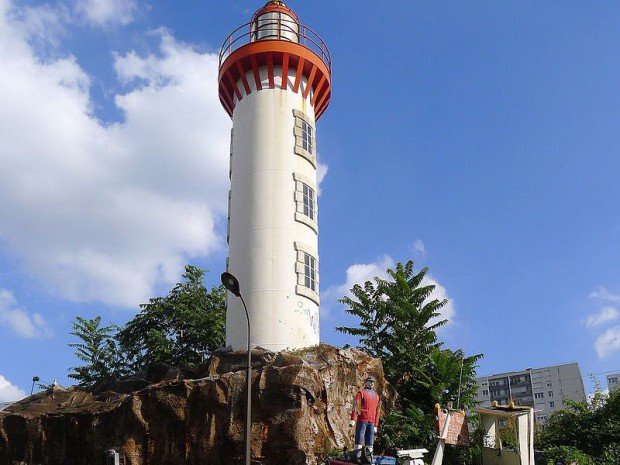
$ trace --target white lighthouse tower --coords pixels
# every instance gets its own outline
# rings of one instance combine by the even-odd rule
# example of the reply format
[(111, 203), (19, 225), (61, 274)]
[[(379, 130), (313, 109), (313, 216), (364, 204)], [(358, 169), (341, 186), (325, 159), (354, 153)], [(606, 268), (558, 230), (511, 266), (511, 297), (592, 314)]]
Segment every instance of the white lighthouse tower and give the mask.
[[(235, 30), (225, 42), (220, 52), (219, 95), (221, 103), (232, 118), (228, 233), (229, 251), (227, 270), (238, 278), (251, 323), (250, 344), (274, 351), (311, 346), (319, 343), (319, 274), (317, 200), (316, 122), (328, 106), (331, 93), (331, 58), (321, 38), (309, 28), (301, 24), (296, 14), (281, 1), (270, 1), (255, 13), (251, 21)], [(236, 349), (246, 348), (247, 343), (246, 317), (241, 301), (228, 295), (226, 320), (226, 344)]]

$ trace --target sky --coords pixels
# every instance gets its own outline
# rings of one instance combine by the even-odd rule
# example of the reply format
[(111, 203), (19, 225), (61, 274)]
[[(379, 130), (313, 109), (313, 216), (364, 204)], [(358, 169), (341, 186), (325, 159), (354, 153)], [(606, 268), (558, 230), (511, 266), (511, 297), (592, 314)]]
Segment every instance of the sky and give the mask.
[[(317, 148), (322, 177), (320, 199), (321, 341), (339, 346), (356, 341), (335, 331), (336, 326), (357, 324), (338, 302), (354, 284), (382, 275), (397, 263), (413, 259), (417, 269), (428, 266), (436, 297), (450, 299), (443, 313), (450, 323), (439, 332), (445, 347), (485, 354), (477, 373), (485, 375), (578, 361), (588, 391), (592, 389), (591, 373), (605, 386), (605, 373), (620, 372), (620, 27), (620, 3), (613, 1), (455, 0), (450, 2), (337, 0), (289, 1), (288, 5), (326, 41), (333, 59), (331, 105), (317, 124)], [(248, 20), (262, 1), (166, 0), (0, 0), (0, 403), (29, 395), (34, 377), (68, 386), (69, 367), (80, 365), (68, 344), (78, 340), (70, 334), (75, 317), (101, 317), (105, 323), (125, 324), (149, 298), (168, 293), (188, 263), (208, 269), (207, 286), (216, 285), (225, 266), (230, 119), (217, 99), (218, 50), (229, 33)]]

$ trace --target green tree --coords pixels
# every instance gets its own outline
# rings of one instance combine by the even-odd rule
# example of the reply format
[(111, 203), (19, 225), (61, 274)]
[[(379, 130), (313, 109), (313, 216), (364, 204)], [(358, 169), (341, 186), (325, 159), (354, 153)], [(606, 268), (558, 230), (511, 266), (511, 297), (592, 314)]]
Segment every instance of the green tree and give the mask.
[(205, 271), (188, 264), (185, 269), (182, 282), (176, 284), (167, 296), (153, 298), (146, 304), (142, 304), (140, 313), (125, 325), (117, 337), (122, 351), (126, 354), (128, 362), (134, 372), (140, 371), (154, 363), (166, 363), (171, 365), (193, 367), (198, 365), (214, 350), (223, 344), (225, 337), (225, 292), (222, 286), (214, 287), (209, 292), (203, 284)]
[(438, 341), (436, 330), (447, 323), (447, 319), (441, 319), (441, 310), (448, 302), (430, 298), (436, 286), (423, 283), (429, 268), (415, 272), (413, 260), (405, 264), (399, 263), (387, 272), (391, 279), (374, 278), (374, 283), (369, 281), (362, 286), (358, 284), (351, 289), (352, 297), (345, 297), (340, 301), (347, 306), (347, 312), (359, 318), (359, 327), (338, 327), (339, 331), (358, 337), (362, 350), (382, 360), (385, 377), (395, 388), (399, 395), (399, 405), (385, 418), (378, 446), (392, 452), (397, 448), (415, 445), (431, 447), (435, 433), (434, 406), (438, 402), (445, 406), (448, 401), (454, 401), (466, 406), (474, 405), (476, 364), (482, 355), (466, 357), (461, 350), (453, 351), (441, 348), (442, 343)]
[(566, 464), (587, 465), (594, 465), (594, 463), (590, 457), (578, 449), (570, 446), (552, 446), (545, 451), (545, 460), (554, 465), (558, 463)]
[(412, 260), (405, 265), (398, 263), (395, 270), (386, 270), (393, 280), (386, 280), (378, 277), (374, 278), (376, 285), (368, 280), (363, 287), (357, 283), (351, 290), (353, 297), (345, 297), (339, 301), (349, 307), (345, 311), (360, 318), (359, 327), (338, 327), (337, 330), (358, 337), (362, 348), (370, 355), (382, 359), (386, 378), (397, 387), (405, 381), (428, 384), (431, 380), (420, 368), (433, 347), (440, 347), (435, 330), (447, 323), (446, 319), (433, 321), (440, 317), (440, 310), (448, 301), (428, 300), (436, 286), (430, 285), (423, 286), (422, 282), (428, 271), (427, 267), (415, 274)]
[(86, 365), (69, 368), (75, 372), (68, 374), (70, 378), (77, 380), (82, 385), (89, 385), (105, 377), (123, 374), (124, 368), (118, 345), (114, 337), (118, 329), (116, 325), (101, 326), (101, 316), (93, 319), (86, 319), (78, 316), (72, 324), (74, 330), (70, 334), (79, 338), (82, 342), (68, 344), (74, 348), (77, 358), (86, 363)]
[(620, 464), (620, 445), (617, 441), (616, 443), (612, 443), (608, 444), (603, 448), (599, 463), (601, 465), (616, 465)]
[(477, 393), (476, 370), (478, 361), (482, 358), (481, 354), (467, 357), (461, 349), (455, 351), (433, 347), (430, 353), (427, 368), (433, 383), (429, 387), (431, 399), (445, 406), (449, 402), (453, 402), (455, 407), (472, 407)]
[(606, 396), (597, 385), (597, 391), (589, 401), (577, 402), (569, 399), (565, 399), (566, 408), (553, 414), (541, 429), (537, 437), (539, 446), (551, 457), (563, 453), (573, 453), (592, 458), (593, 463), (604, 465), (620, 463), (620, 449), (618, 445), (620, 434), (620, 392), (613, 392)]
[(101, 317), (89, 320), (77, 316), (71, 333), (82, 341), (68, 345), (76, 349), (75, 355), (87, 365), (70, 368), (75, 371), (68, 375), (84, 386), (110, 376), (121, 376), (142, 371), (152, 364), (161, 363), (189, 367), (196, 366), (215, 349), (223, 344), (225, 337), (225, 292), (222, 286), (207, 290), (203, 283), (205, 271), (187, 264), (182, 282), (176, 284), (167, 296), (150, 299), (149, 303), (141, 305), (141, 311), (122, 328), (112, 325), (101, 327)]

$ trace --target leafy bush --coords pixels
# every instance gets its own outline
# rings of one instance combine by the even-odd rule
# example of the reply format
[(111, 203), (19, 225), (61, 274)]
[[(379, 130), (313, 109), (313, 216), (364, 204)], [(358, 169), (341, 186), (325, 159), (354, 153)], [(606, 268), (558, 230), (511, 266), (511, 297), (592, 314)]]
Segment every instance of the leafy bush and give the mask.
[(553, 446), (545, 451), (545, 458), (550, 465), (554, 465), (558, 463), (565, 465), (570, 465), (574, 464), (579, 465), (595, 465), (594, 461), (587, 455), (578, 449), (570, 446)]
[(78, 316), (72, 324), (74, 331), (70, 333), (80, 339), (80, 343), (70, 343), (76, 355), (85, 365), (71, 368), (74, 372), (68, 375), (83, 385), (91, 385), (104, 378), (112, 376), (118, 377), (143, 371), (150, 365), (161, 363), (186, 367), (196, 367), (214, 350), (222, 345), (225, 339), (225, 292), (223, 286), (213, 287), (209, 292), (203, 284), (205, 271), (187, 264), (182, 282), (176, 284), (167, 296), (150, 299), (148, 303), (140, 305), (141, 311), (122, 328), (113, 325), (101, 326), (101, 316), (89, 320)]
[(605, 447), (601, 456), (600, 460), (598, 461), (599, 465), (616, 465), (620, 464), (620, 443), (611, 443)]

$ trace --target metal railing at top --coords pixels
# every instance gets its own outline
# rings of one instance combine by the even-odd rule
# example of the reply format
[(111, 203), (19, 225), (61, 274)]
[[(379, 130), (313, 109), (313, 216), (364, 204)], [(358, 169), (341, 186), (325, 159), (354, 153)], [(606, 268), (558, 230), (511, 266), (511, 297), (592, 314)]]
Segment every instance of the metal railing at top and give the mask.
[(256, 20), (243, 24), (233, 31), (224, 42), (220, 50), (219, 57), (219, 65), (221, 66), (225, 59), (232, 53), (239, 48), (249, 43), (272, 40), (283, 40), (294, 43), (298, 43), (318, 55), (331, 73), (331, 57), (328, 49), (321, 37), (310, 28), (295, 21), (281, 18), (271, 18), (264, 20)]

